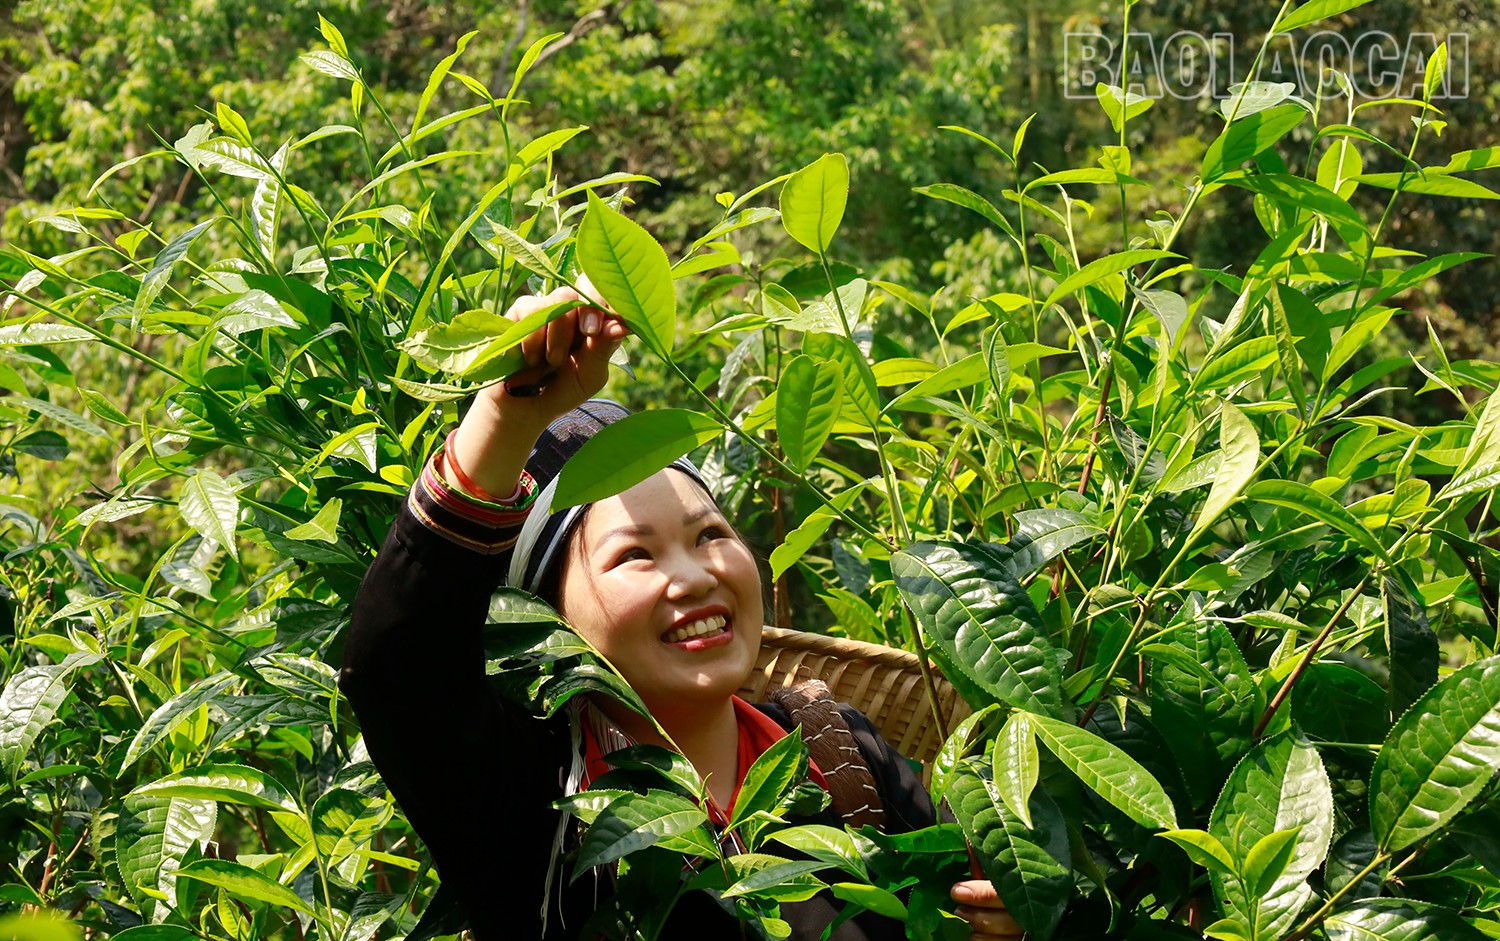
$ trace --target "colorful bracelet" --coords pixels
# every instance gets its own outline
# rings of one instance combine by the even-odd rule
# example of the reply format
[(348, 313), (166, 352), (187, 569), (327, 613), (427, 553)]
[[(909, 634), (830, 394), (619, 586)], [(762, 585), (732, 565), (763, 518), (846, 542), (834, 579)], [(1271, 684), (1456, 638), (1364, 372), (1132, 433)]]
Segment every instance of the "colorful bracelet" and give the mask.
[[(509, 498), (501, 498), (490, 493), (475, 483), (464, 471), (453, 453), (452, 444), (458, 430), (456, 427), (446, 439), (443, 450), (446, 469), (451, 470), (459, 485), (468, 495), (485, 502), (504, 505), (516, 502), (517, 492), (513, 492)], [(518, 483), (517, 491), (521, 489)]]

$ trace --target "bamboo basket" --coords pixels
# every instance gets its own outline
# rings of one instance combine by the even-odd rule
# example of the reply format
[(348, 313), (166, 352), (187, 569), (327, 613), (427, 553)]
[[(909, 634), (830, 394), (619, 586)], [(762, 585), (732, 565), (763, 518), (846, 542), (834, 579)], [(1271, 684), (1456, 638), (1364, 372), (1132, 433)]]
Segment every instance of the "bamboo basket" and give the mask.
[[(757, 665), (738, 695), (751, 702), (765, 702), (771, 690), (809, 679), (823, 679), (836, 699), (862, 711), (900, 754), (929, 766), (943, 743), (943, 736), (935, 722), (917, 656), (907, 651), (845, 638), (767, 627), (763, 631)], [(938, 710), (950, 731), (972, 711), (949, 682), (934, 669), (933, 674), (938, 696)]]

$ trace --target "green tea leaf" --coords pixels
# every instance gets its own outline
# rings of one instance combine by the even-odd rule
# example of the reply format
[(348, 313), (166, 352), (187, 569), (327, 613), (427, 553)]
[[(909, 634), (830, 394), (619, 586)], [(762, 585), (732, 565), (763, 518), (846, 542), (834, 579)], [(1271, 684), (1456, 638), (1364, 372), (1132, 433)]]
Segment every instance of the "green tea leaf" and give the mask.
[(66, 324), (42, 323), (30, 323), (26, 324), (10, 324), (0, 327), (0, 347), (24, 345), (46, 345), (81, 342), (94, 339), (96, 334), (86, 329)]
[(984, 872), (996, 888), (1010, 914), (1030, 936), (1046, 940), (1057, 929), (1072, 892), (1073, 879), (1066, 823), (1056, 804), (1041, 789), (1033, 792), (1030, 810), (1034, 826), (1027, 826), (1009, 810), (996, 792), (989, 763), (978, 757), (965, 759), (954, 772), (948, 790), (949, 803), (965, 835), (977, 853)]
[(807, 249), (820, 255), (826, 254), (843, 218), (847, 201), (849, 185), (848, 164), (843, 154), (829, 153), (791, 175), (784, 184), (780, 194), (780, 209), (783, 226), (792, 238)]
[(120, 425), (131, 425), (131, 420), (103, 395), (98, 392), (79, 387), (78, 391), (85, 404), (93, 414), (106, 421)]
[(35, 411), (48, 418), (66, 426), (94, 437), (108, 437), (108, 432), (102, 427), (70, 410), (49, 401), (22, 395), (8, 395), (5, 399), (7, 405)]
[(1101, 167), (1086, 167), (1049, 173), (1031, 181), (1022, 188), (1024, 193), (1041, 186), (1080, 183), (1099, 185), (1144, 185), (1143, 182), (1118, 171)]
[[(1169, 661), (1158, 660), (1153, 664), (1149, 691), (1154, 722), (1176, 758), (1194, 804), (1211, 800), (1236, 760), (1250, 747), (1252, 730), (1263, 706), (1263, 697), (1231, 633), (1219, 622), (1201, 618), (1174, 626), (1161, 640), (1183, 651), (1199, 664), (1200, 670), (1186, 670)], [(1216, 679), (1204, 678), (1205, 671)]]
[(1194, 862), (1212, 872), (1229, 875), (1235, 873), (1237, 868), (1229, 852), (1219, 840), (1207, 831), (1196, 829), (1165, 830), (1155, 835), (1169, 840), (1181, 847)]
[(1037, 736), (1061, 762), (1092, 790), (1127, 816), (1146, 827), (1170, 829), (1177, 826), (1176, 814), (1171, 801), (1159, 783), (1145, 768), (1118, 747), (1083, 728), (1043, 716), (1032, 716), (1031, 720)]
[(852, 836), (845, 829), (815, 824), (807, 824), (778, 830), (769, 835), (768, 839), (814, 858), (864, 877), (868, 876), (867, 866)]
[(175, 894), (176, 871), (191, 846), (204, 844), (213, 838), (217, 817), (217, 805), (213, 800), (132, 795), (124, 799), (114, 833), (115, 856), (125, 886), (131, 897), (144, 909), (152, 908), (156, 901), (142, 891), (142, 887), (164, 892), (171, 900)]
[(80, 651), (69, 655), (59, 664), (29, 667), (13, 674), (0, 693), (0, 767), (13, 779), (44, 726), (50, 723), (71, 691), (65, 682), (72, 673), (105, 659), (102, 653)]
[(1309, 116), (1308, 111), (1297, 105), (1285, 105), (1251, 114), (1227, 126), (1222, 134), (1211, 143), (1202, 162), (1200, 174), (1205, 183), (1212, 182), (1229, 170), (1234, 169), (1272, 146)]
[(553, 511), (580, 504), (595, 502), (626, 490), (670, 465), (674, 460), (715, 439), (723, 432), (719, 423), (710, 416), (684, 409), (656, 409), (631, 414), (603, 428), (585, 443), (562, 468), (553, 502)]
[(198, 708), (216, 698), (239, 678), (232, 673), (222, 672), (199, 680), (186, 689), (164, 702), (148, 716), (128, 748), (121, 764), (122, 770), (129, 767)]
[(940, 396), (947, 392), (981, 383), (991, 374), (990, 365), (983, 354), (974, 353), (944, 367), (935, 373), (923, 379), (910, 389), (894, 399), (887, 405), (887, 409), (902, 408), (926, 396)]
[(1024, 547), (1024, 557), (1013, 556), (1009, 569), (1019, 578), (1037, 570), (1053, 558), (1075, 545), (1103, 535), (1105, 531), (1078, 512), (1059, 507), (1017, 511), (1012, 516), (1017, 533), (1030, 538), (1030, 544)]
[(1011, 224), (996, 207), (983, 197), (959, 185), (948, 183), (940, 183), (932, 185), (914, 188), (913, 192), (969, 209), (989, 221), (1008, 234), (1015, 236), (1015, 232)]
[(574, 881), (595, 866), (604, 865), (669, 838), (691, 832), (707, 823), (707, 815), (699, 806), (685, 798), (663, 791), (649, 791), (644, 794), (628, 793), (615, 800), (590, 824), (579, 849), (572, 875)]
[(1364, 222), (1357, 211), (1343, 198), (1312, 180), (1286, 174), (1264, 173), (1230, 180), (1231, 184), (1265, 196), (1290, 207), (1307, 210), (1325, 218), (1351, 248), (1358, 252), (1363, 250), (1369, 238)]
[(734, 883), (722, 892), (723, 896), (729, 898), (748, 896), (771, 899), (781, 902), (804, 901), (827, 887), (824, 882), (811, 874), (816, 871), (827, 868), (827, 864), (816, 860), (784, 861), (759, 868)]
[(297, 804), (274, 778), (256, 769), (236, 764), (209, 764), (165, 777), (138, 787), (130, 793), (137, 795), (175, 797), (221, 801), (270, 810), (300, 813)]
[(527, 240), (517, 232), (491, 219), (490, 224), (493, 234), (491, 242), (513, 255), (516, 261), (529, 270), (554, 283), (561, 281), (562, 277), (551, 260), (542, 249)]
[(802, 741), (800, 728), (796, 728), (776, 742), (758, 757), (746, 772), (730, 814), (729, 829), (735, 829), (743, 825), (756, 813), (773, 811), (796, 783), (806, 777), (808, 772), (808, 755)]
[(1278, 355), (1277, 338), (1270, 336), (1262, 336), (1247, 340), (1209, 359), (1194, 378), (1193, 389), (1197, 391), (1214, 391), (1253, 378), (1276, 362)]
[(1287, 480), (1262, 480), (1252, 485), (1246, 492), (1246, 499), (1287, 507), (1332, 526), (1349, 536), (1374, 555), (1383, 559), (1388, 558), (1385, 549), (1370, 531), (1340, 503), (1305, 484)]
[(1294, 721), (1311, 736), (1328, 741), (1377, 744), (1382, 740), (1389, 729), (1387, 693), (1376, 682), (1361, 672), (1341, 663), (1315, 662), (1310, 665), (1292, 692), (1292, 716)]
[(1416, 174), (1382, 173), (1362, 174), (1356, 178), (1357, 182), (1389, 190), (1399, 189), (1406, 193), (1457, 198), (1494, 200), (1500, 198), (1500, 193), (1471, 180), (1428, 169)]
[(1118, 274), (1136, 265), (1164, 258), (1177, 258), (1182, 257), (1168, 251), (1143, 249), (1122, 252), (1097, 259), (1066, 278), (1049, 294), (1042, 307), (1046, 308), (1090, 285), (1112, 275)]
[(1183, 334), (1183, 330), (1191, 316), (1188, 302), (1183, 296), (1172, 291), (1162, 290), (1142, 290), (1132, 287), (1132, 291), (1142, 304), (1162, 325), (1164, 338), (1169, 349), (1175, 349)]
[(829, 890), (833, 896), (890, 919), (905, 921), (908, 916), (907, 908), (896, 895), (877, 886), (846, 882), (833, 884)]
[(1430, 102), (1436, 93), (1444, 86), (1448, 63), (1447, 42), (1441, 42), (1426, 63), (1423, 92), (1423, 100)]
[(789, 463), (797, 472), (805, 471), (817, 456), (839, 416), (843, 401), (843, 372), (837, 363), (825, 361), (819, 362), (799, 354), (786, 368), (777, 387), (777, 435)]
[(1425, 606), (1420, 599), (1413, 599), (1397, 580), (1387, 575), (1382, 580), (1382, 597), (1384, 610), (1385, 642), (1390, 668), (1390, 695), (1393, 712), (1399, 713), (1405, 710), (1437, 681), (1441, 656), (1437, 636), (1429, 625)]
[(832, 507), (821, 505), (812, 511), (792, 532), (788, 533), (782, 544), (772, 551), (769, 561), (774, 579), (778, 579), (807, 552), (828, 529), (838, 514), (849, 508), (855, 499), (864, 489), (865, 485), (860, 483), (843, 491), (832, 499)]
[(1371, 1), (1369, 0), (1308, 0), (1284, 18), (1277, 24), (1276, 33), (1284, 33), (1357, 8)]
[(1098, 101), (1109, 119), (1113, 130), (1117, 133), (1121, 132), (1126, 122), (1150, 109), (1155, 104), (1154, 99), (1111, 85), (1097, 84), (1095, 90)]
[[(1306, 879), (1322, 864), (1330, 845), (1334, 824), (1334, 807), (1330, 780), (1317, 751), (1301, 734), (1288, 732), (1262, 742), (1237, 764), (1214, 807), (1208, 831), (1245, 859), (1244, 880), (1213, 874), (1215, 893), (1228, 917), (1250, 925), (1252, 938), (1277, 937), (1289, 930), (1314, 895)], [(1288, 861), (1263, 892), (1254, 885), (1250, 865), (1257, 862), (1263, 875), (1280, 864), (1278, 840), (1265, 845), (1259, 855), (1254, 850), (1264, 839), (1286, 831), (1294, 832)]]
[(286, 538), (307, 541), (318, 541), (332, 544), (338, 541), (337, 529), (341, 514), (343, 501), (336, 497), (328, 500), (311, 519), (304, 523), (286, 530), (283, 534)]
[(300, 55), (301, 61), (317, 72), (336, 78), (357, 83), (360, 81), (358, 73), (349, 61), (336, 53), (322, 50), (317, 50)]
[(930, 794), (935, 806), (941, 804), (945, 797), (947, 782), (958, 765), (974, 747), (973, 737), (976, 730), (1002, 707), (993, 703), (983, 707), (966, 717), (955, 727), (941, 746), (931, 764)]
[(1245, 859), (1244, 866), (1243, 882), (1248, 892), (1253, 896), (1263, 896), (1270, 892), (1278, 878), (1284, 874), (1294, 854), (1300, 826), (1275, 832), (1261, 838), (1250, 850)]
[(1495, 767), (1500, 764), (1500, 656), (1472, 663), (1439, 680), (1395, 723), (1377, 757), (1371, 775), (1371, 824), (1383, 852), (1399, 852), (1438, 830), (1455, 817), (1490, 781)]
[[(422, 125), (423, 118), (432, 100), (446, 77), (471, 40), (479, 33), (475, 30), (464, 34), (457, 41), (455, 51), (442, 59), (433, 70), (421, 96), (413, 119), (411, 132), (414, 136)], [(334, 47), (336, 51), (348, 57), (347, 51)]]
[(1009, 810), (1028, 828), (1033, 826), (1029, 805), (1041, 771), (1032, 714), (1018, 710), (1012, 712), (996, 738), (993, 753), (992, 781), (996, 792)]
[[(1474, 431), (1455, 472), (1455, 481), (1465, 472), (1482, 467), (1493, 465), (1500, 461), (1500, 385), (1487, 398), (1485, 406), (1475, 425)], [(1450, 487), (1445, 487), (1441, 497), (1448, 493)]]
[(179, 512), (185, 522), (204, 537), (216, 541), (233, 557), (237, 557), (235, 535), (239, 509), (239, 498), (224, 478), (205, 468), (184, 480), (179, 495), (178, 504)]
[(1296, 82), (1250, 81), (1231, 85), (1226, 96), (1218, 102), (1218, 108), (1226, 119), (1232, 121), (1243, 120), (1289, 100), (1306, 104), (1302, 99), (1295, 97)]
[(590, 189), (588, 196), (588, 209), (577, 235), (578, 262), (612, 310), (638, 335), (663, 355), (670, 354), (675, 345), (676, 301), (669, 261), (663, 248), (638, 224), (611, 208)]
[(1431, 941), (1438, 938), (1444, 941), (1483, 941), (1489, 936), (1478, 930), (1456, 912), (1439, 906), (1415, 900), (1394, 898), (1363, 899), (1336, 912), (1325, 921), (1323, 927), (1330, 941)]
[(1221, 405), (1220, 420), (1220, 458), (1211, 489), (1194, 526), (1195, 532), (1209, 528), (1236, 499), (1255, 475), (1260, 459), (1260, 444), (1258, 434), (1254, 426), (1237, 407), (1226, 401)]
[(992, 388), (999, 396), (1004, 394), (1011, 375), (1007, 346), (998, 324), (985, 334), (984, 345), (985, 360), (988, 367)]
[(993, 556), (979, 548), (958, 543), (915, 543), (891, 557), (891, 567), (898, 589), (942, 661), (946, 673), (959, 671), (1001, 702), (1044, 715), (1057, 716), (1063, 714), (1060, 668), (1036, 607), (1012, 574)]
[(844, 407), (841, 419), (860, 422), (865, 428), (876, 428), (881, 418), (881, 407), (875, 376), (864, 355), (849, 337), (826, 333), (811, 333), (804, 336), (802, 352), (817, 360), (837, 362), (844, 377)]
[(194, 879), (221, 888), (236, 898), (265, 903), (313, 915), (315, 911), (295, 892), (256, 870), (238, 863), (215, 859), (202, 859), (177, 870), (177, 877)]

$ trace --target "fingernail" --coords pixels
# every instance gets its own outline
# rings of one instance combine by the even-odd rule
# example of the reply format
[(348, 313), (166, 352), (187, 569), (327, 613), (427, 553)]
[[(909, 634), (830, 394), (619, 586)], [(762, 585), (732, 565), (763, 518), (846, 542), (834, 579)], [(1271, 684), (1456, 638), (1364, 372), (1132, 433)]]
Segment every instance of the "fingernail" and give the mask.
[(584, 335), (592, 337), (598, 333), (599, 325), (599, 315), (597, 311), (591, 310), (586, 310), (582, 317), (582, 328)]
[(977, 896), (974, 890), (968, 886), (960, 883), (953, 886), (951, 893), (953, 899), (960, 902), (967, 902), (974, 901)]

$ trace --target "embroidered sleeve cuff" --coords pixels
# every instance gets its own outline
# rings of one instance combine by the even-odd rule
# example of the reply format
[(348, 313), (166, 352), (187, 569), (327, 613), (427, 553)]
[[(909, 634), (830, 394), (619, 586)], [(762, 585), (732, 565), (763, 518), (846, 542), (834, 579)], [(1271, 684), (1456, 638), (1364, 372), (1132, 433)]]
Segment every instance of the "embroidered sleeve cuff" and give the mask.
[(514, 493), (504, 501), (494, 502), (481, 499), (448, 483), (443, 472), (443, 451), (439, 450), (427, 463), (408, 497), (409, 506), (418, 519), (427, 527), (449, 541), (486, 555), (497, 554), (511, 549), (533, 504), (537, 488), (531, 476), (523, 471)]

